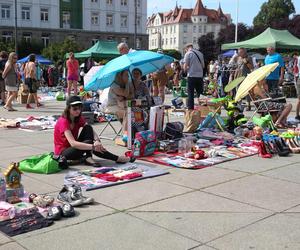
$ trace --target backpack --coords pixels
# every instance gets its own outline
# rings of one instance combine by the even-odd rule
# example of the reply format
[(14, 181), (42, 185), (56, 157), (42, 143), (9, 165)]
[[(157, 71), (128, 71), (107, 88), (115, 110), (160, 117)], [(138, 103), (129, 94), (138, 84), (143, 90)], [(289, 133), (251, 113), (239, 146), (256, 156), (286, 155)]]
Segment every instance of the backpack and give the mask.
[(184, 124), (180, 122), (171, 122), (167, 123), (164, 131), (164, 135), (165, 139), (169, 139), (171, 140), (178, 139), (183, 137), (183, 134)]
[(133, 157), (140, 157), (152, 155), (154, 153), (156, 146), (156, 137), (154, 132), (149, 130), (145, 130), (147, 131), (143, 131), (136, 133), (134, 142), (132, 148)]

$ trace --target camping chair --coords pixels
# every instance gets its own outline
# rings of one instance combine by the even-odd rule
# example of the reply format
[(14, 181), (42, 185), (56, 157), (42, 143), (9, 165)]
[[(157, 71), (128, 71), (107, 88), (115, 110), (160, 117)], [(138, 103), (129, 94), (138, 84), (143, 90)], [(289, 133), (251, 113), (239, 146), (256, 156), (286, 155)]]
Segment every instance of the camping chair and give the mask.
[[(267, 103), (270, 102), (286, 102), (286, 98), (284, 96), (280, 97), (272, 98), (269, 93), (266, 92), (263, 88), (264, 87), (260, 87), (260, 89), (264, 94), (266, 97), (267, 98), (257, 99), (251, 91), (249, 92), (249, 96), (251, 100), (252, 103), (254, 104), (255, 110), (252, 115), (250, 119), (251, 120), (252, 120), (256, 113), (261, 115), (262, 116), (266, 115), (277, 116), (278, 113), (282, 111), (281, 110), (274, 108), (270, 109)], [(272, 119), (271, 121), (271, 125), (274, 129), (275, 127), (275, 125)]]
[[(113, 141), (118, 137), (122, 135), (122, 125), (120, 129), (115, 128), (113, 122), (115, 121), (114, 116), (115, 118), (115, 114), (102, 112), (101, 115), (105, 117), (106, 119), (106, 123), (104, 127), (102, 129), (99, 134), (99, 138), (102, 139), (111, 140)], [(104, 132), (110, 127), (113, 131), (113, 137), (111, 137), (103, 136)]]

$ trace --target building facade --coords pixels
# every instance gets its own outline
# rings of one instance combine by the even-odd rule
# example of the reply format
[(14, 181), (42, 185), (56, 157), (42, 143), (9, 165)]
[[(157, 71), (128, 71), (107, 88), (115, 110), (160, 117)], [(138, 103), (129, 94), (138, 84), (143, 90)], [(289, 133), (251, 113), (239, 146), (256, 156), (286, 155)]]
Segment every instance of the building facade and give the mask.
[(222, 10), (220, 4), (218, 10), (214, 10), (205, 8), (201, 0), (197, 0), (194, 9), (185, 9), (177, 6), (177, 3), (173, 10), (163, 13), (157, 13), (148, 18), (147, 25), (147, 32), (149, 36), (149, 49), (174, 49), (183, 52), (183, 48), (187, 43), (191, 43), (197, 47), (198, 38), (210, 32), (212, 32), (217, 36), (220, 30), (230, 23), (231, 19), (230, 15), (225, 15)]
[[(136, 21), (137, 37), (136, 43), (137, 48), (148, 49), (148, 36), (146, 32), (147, 12), (147, 0), (18, 0), (17, 3), (17, 14), (18, 40), (24, 39), (28, 41), (33, 40), (42, 42), (46, 46), (51, 43), (61, 42), (67, 37), (73, 39), (84, 47), (89, 47), (94, 44), (97, 40), (113, 40), (119, 42), (127, 42), (131, 48), (134, 44), (135, 20), (135, 1), (136, 1), (137, 15)], [(15, 11), (14, 0), (0, 0), (0, 38), (5, 42), (14, 41)]]

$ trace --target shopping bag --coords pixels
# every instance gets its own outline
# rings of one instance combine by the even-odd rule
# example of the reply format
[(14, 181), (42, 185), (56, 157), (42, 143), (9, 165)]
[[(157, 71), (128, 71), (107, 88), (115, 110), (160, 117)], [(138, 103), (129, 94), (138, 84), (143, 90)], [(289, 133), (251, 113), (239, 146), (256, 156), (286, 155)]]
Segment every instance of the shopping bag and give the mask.
[(195, 133), (198, 128), (199, 124), (200, 124), (202, 119), (201, 118), (201, 112), (198, 110), (186, 110), (185, 115), (185, 122), (184, 133)]
[(62, 91), (58, 91), (55, 96), (56, 100), (59, 101), (64, 101), (66, 98), (65, 93)]
[(57, 160), (53, 159), (53, 153), (46, 153), (44, 154), (30, 157), (19, 162), (19, 168), (21, 171), (28, 172), (43, 174), (47, 174), (56, 173), (62, 170), (59, 167), (59, 163)]

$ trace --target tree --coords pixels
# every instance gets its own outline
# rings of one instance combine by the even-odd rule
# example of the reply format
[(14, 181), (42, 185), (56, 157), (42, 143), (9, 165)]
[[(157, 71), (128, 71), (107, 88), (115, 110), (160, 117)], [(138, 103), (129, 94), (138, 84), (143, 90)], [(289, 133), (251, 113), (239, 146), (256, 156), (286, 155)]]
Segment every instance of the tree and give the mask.
[(42, 42), (39, 42), (33, 39), (33, 40), (27, 42), (25, 39), (22, 39), (22, 40), (18, 42), (18, 57), (21, 58), (25, 57), (32, 53), (35, 54), (41, 54), (41, 49), (42, 51), (43, 46)]
[(216, 44), (213, 31), (202, 36), (198, 39), (198, 45), (201, 52), (203, 53), (205, 63), (206, 67), (210, 61), (215, 59), (217, 57)]
[(42, 55), (53, 60), (54, 61), (56, 61), (64, 59), (66, 53), (71, 52), (77, 52), (81, 50), (82, 49), (75, 41), (68, 38), (66, 38), (63, 43), (55, 43), (51, 44), (47, 47), (42, 50)]
[(0, 41), (0, 51), (5, 51), (9, 53), (14, 51), (15, 49), (14, 42), (6, 42)]
[(268, 2), (265, 2), (261, 7), (260, 11), (253, 21), (254, 26), (258, 26), (267, 27), (271, 26), (274, 22), (277, 22), (283, 19), (288, 18), (291, 14), (295, 13), (295, 8), (293, 3), (292, 0), (268, 0)]

